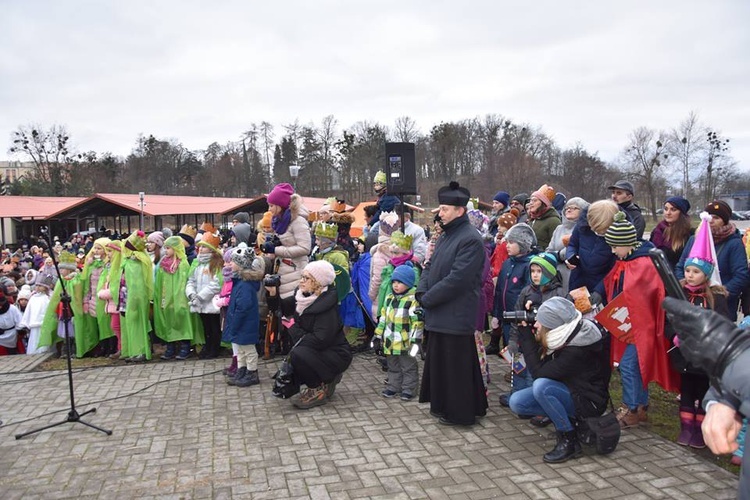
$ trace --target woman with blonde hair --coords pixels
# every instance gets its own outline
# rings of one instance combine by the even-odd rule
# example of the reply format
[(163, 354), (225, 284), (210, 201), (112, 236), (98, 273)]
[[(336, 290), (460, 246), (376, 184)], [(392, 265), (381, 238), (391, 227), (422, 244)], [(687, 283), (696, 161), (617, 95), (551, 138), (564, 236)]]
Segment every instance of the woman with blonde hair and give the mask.
[(569, 283), (569, 291), (585, 286), (591, 293), (614, 265), (615, 259), (610, 247), (604, 239), (604, 235), (614, 220), (614, 216), (620, 209), (613, 200), (600, 200), (593, 203), (581, 215), (570, 237), (565, 254), (565, 263), (571, 271)]

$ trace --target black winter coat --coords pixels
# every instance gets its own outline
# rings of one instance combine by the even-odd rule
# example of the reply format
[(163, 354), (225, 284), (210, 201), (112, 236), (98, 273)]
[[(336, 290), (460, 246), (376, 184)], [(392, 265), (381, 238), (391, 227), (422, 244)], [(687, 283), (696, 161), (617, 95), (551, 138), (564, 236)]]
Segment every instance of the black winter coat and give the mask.
[[(547, 378), (564, 383), (569, 389), (579, 417), (601, 416), (606, 409), (609, 396), (608, 390), (610, 374), (608, 337), (591, 344), (583, 346), (568, 345), (541, 360), (541, 347), (529, 333), (522, 332), (520, 339), (521, 348), (524, 353), (533, 353), (525, 356), (526, 363), (534, 378)], [(592, 328), (598, 328), (592, 323), (582, 319), (581, 327)]]
[(470, 224), (468, 217), (465, 213), (444, 226), (444, 232), (438, 239), (431, 259), (426, 265), (421, 275), (416, 294), (417, 299), (424, 309), (425, 317), (425, 330), (456, 335), (473, 335), (474, 331), (482, 286), (482, 274), (485, 258), (485, 252), (482, 239), (478, 231)]

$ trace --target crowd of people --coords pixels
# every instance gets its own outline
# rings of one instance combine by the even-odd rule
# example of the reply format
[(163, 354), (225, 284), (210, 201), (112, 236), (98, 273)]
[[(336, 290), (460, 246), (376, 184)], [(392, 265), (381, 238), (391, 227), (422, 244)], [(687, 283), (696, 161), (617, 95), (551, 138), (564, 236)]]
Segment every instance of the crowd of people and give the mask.
[[(387, 189), (383, 171), (372, 180), (377, 202), (369, 208), (364, 234), (356, 239), (349, 235), (353, 220), (342, 200), (333, 197), (312, 214), (290, 184), (277, 184), (267, 196), (269, 210), (254, 228), (247, 212), (234, 215), (232, 230), (224, 235), (209, 223), (146, 233), (137, 230), (123, 239), (89, 236), (64, 243), (25, 245), (14, 252), (3, 250), (0, 289), (0, 348), (3, 354), (57, 352), (78, 357), (98, 355), (135, 363), (152, 360), (154, 344), (164, 344), (161, 360), (210, 359), (231, 347), (232, 361), (225, 371), (227, 384), (243, 387), (259, 385), (258, 354), (269, 351), (287, 356), (298, 391), (291, 402), (303, 410), (329, 402), (356, 352), (374, 348), (388, 374), (381, 396), (430, 404), (430, 413), (443, 425), (472, 425), (487, 413), (490, 376), (487, 356), (499, 355), (510, 361), (506, 378), (512, 390), (498, 396), (499, 403), (536, 426), (554, 425), (558, 438), (555, 448), (543, 456), (548, 463), (562, 462), (581, 455), (578, 428), (581, 420), (606, 413), (613, 367), (619, 371), (623, 398), (615, 412), (621, 429), (648, 422), (649, 382), (679, 394), (680, 444), (698, 449), (705, 446), (701, 425), (706, 415), (701, 403), (709, 387), (709, 375), (680, 355), (679, 337), (661, 309), (666, 290), (648, 254), (653, 247), (662, 250), (691, 302), (736, 322), (739, 311), (750, 312), (749, 247), (731, 220), (732, 209), (722, 201), (711, 201), (702, 212), (699, 224), (694, 229), (688, 200), (674, 195), (664, 201), (663, 218), (644, 241), (645, 223), (631, 182), (618, 180), (600, 200), (569, 199), (546, 183), (530, 194), (497, 192), (488, 216), (466, 188), (453, 181), (440, 190), (431, 228), (412, 222), (413, 212)], [(627, 328), (613, 328), (609, 322), (624, 305), (630, 317), (618, 317)]]

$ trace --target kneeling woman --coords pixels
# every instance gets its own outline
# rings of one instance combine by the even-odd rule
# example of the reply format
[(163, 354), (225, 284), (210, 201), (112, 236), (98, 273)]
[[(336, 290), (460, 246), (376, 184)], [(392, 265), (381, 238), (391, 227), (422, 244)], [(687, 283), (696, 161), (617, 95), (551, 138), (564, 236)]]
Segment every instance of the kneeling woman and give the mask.
[[(334, 286), (335, 272), (331, 264), (322, 260), (308, 263), (302, 272), (298, 288), (292, 296), (282, 299), (281, 310), (287, 318), (293, 317), (293, 324), (288, 329), (293, 342), (299, 341), (291, 351), (290, 358), (296, 380), (307, 387), (299, 396), (294, 398), (294, 405), (302, 410), (326, 404), (335, 391), (335, 387), (350, 364), (352, 359), (351, 350), (343, 332), (343, 324), (339, 314), (337, 294)], [(269, 294), (275, 294), (275, 288), (266, 287)], [(270, 307), (275, 298), (268, 297)]]
[(561, 297), (553, 297), (544, 302), (538, 309), (533, 339), (531, 334), (521, 335), (520, 342), (524, 353), (538, 353), (538, 356), (528, 355), (525, 362), (535, 378), (531, 387), (513, 393), (509, 401), (511, 410), (521, 416), (546, 415), (551, 419), (557, 432), (557, 446), (542, 457), (546, 463), (558, 463), (580, 456), (582, 452), (574, 424), (576, 418), (599, 416), (604, 413), (608, 399), (608, 384), (611, 371), (608, 362), (609, 355), (600, 331), (591, 321), (584, 320), (571, 302)]

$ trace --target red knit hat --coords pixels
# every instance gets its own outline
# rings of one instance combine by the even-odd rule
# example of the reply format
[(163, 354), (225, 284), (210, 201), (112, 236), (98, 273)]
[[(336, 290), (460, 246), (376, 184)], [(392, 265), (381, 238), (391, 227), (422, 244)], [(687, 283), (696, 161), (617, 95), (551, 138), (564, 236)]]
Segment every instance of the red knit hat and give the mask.
[(293, 186), (287, 183), (280, 183), (275, 186), (267, 196), (267, 202), (270, 204), (276, 205), (285, 209), (289, 208), (291, 197), (294, 193), (294, 189)]

